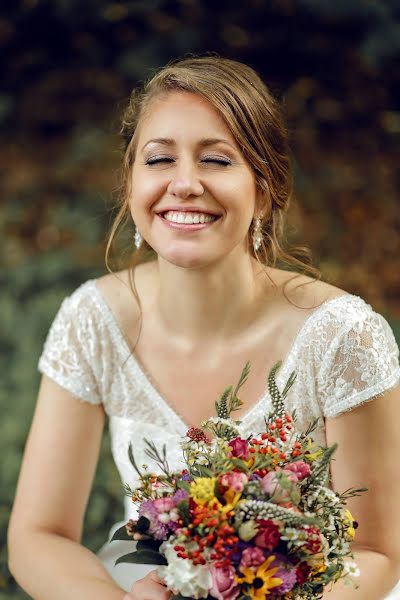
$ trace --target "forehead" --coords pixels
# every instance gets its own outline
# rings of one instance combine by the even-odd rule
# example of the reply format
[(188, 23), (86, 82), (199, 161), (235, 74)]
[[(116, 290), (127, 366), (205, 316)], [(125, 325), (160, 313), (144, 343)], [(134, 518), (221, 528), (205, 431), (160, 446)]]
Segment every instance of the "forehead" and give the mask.
[(138, 143), (139, 147), (149, 139), (162, 137), (171, 138), (179, 142), (180, 140), (195, 141), (196, 139), (222, 137), (237, 146), (234, 138), (228, 126), (218, 111), (204, 98), (195, 94), (183, 91), (174, 91), (153, 100), (140, 121)]

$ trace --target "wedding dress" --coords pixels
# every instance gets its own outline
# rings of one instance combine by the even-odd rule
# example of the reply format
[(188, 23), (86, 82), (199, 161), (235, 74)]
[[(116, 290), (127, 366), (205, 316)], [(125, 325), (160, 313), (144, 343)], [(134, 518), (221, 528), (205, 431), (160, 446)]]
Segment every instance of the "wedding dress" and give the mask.
[[(136, 475), (128, 459), (128, 445), (132, 442), (137, 465), (147, 464), (152, 471), (155, 466), (145, 453), (144, 438), (151, 440), (160, 448), (166, 443), (169, 466), (174, 469), (181, 467), (181, 453), (179, 444), (189, 427), (161, 396), (155, 384), (136, 359), (95, 281), (90, 279), (64, 300), (49, 332), (39, 364), (39, 370), (81, 400), (95, 404), (102, 403), (108, 416), (113, 456), (123, 483), (135, 486)], [(278, 384), (282, 389), (292, 371), (297, 371), (297, 378), (287, 398), (288, 411), (296, 408), (297, 418), (296, 426), (304, 431), (312, 420), (319, 417), (319, 425), (313, 436), (317, 444), (326, 445), (324, 417), (334, 417), (380, 395), (400, 382), (399, 351), (392, 331), (386, 320), (357, 296), (347, 294), (327, 301), (314, 310), (305, 321), (297, 334), (277, 376)], [(115, 559), (134, 549), (133, 542), (114, 541), (105, 543), (97, 554), (116, 582), (127, 592), (134, 581), (148, 573), (155, 566), (122, 564), (115, 566)], [(264, 430), (263, 416), (269, 412), (271, 404), (267, 388), (258, 401), (245, 415), (239, 428), (243, 437)], [(115, 524), (110, 534), (129, 519), (135, 517), (135, 507), (127, 496), (125, 502), (125, 521)], [(392, 595), (391, 600), (400, 597)]]

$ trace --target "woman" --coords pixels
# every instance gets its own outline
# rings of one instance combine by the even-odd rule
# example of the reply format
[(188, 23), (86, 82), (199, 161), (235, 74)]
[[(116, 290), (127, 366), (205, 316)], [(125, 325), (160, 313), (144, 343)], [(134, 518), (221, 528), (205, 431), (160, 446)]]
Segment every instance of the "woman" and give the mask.
[[(123, 541), (106, 544), (96, 556), (80, 545), (83, 517), (98, 456), (105, 415), (110, 419), (113, 453), (123, 482), (135, 483), (126, 451), (131, 440), (138, 463), (152, 464), (144, 454), (143, 437), (167, 444), (170, 466), (180, 465), (180, 436), (214, 413), (214, 402), (226, 385), (235, 382), (247, 360), (251, 361), (251, 374), (241, 393), (245, 403), (240, 414), (242, 436), (263, 429), (263, 416), (270, 407), (265, 378), (277, 359), (285, 359), (277, 380), (282, 384), (292, 370), (297, 370), (297, 379), (288, 397), (288, 408), (297, 410), (299, 428), (304, 429), (315, 416), (321, 417), (315, 440), (321, 444), (340, 443), (332, 471), (332, 487), (342, 491), (352, 486), (369, 486), (369, 493), (348, 502), (360, 525), (354, 550), (361, 572), (359, 592), (337, 584), (327, 598), (374, 600), (382, 599), (399, 578), (400, 550), (399, 520), (400, 490), (397, 475), (400, 380), (398, 349), (388, 323), (359, 298), (311, 277), (276, 268), (276, 258), (315, 275), (314, 271), (299, 259), (284, 253), (280, 244), (282, 218), (290, 200), (291, 182), (286, 132), (278, 105), (253, 69), (233, 61), (211, 57), (185, 59), (164, 68), (149, 82), (142, 93), (133, 95), (124, 120), (126, 143), (122, 204), (112, 235), (129, 212), (136, 226), (137, 266), (84, 284), (64, 301), (49, 334), (39, 366), (43, 376), (35, 415), (27, 444), (9, 530), (10, 568), (20, 585), (36, 599), (161, 600), (170, 596), (150, 566), (114, 565), (116, 558), (126, 552)], [(132, 504), (126, 503), (126, 518), (134, 516)]]

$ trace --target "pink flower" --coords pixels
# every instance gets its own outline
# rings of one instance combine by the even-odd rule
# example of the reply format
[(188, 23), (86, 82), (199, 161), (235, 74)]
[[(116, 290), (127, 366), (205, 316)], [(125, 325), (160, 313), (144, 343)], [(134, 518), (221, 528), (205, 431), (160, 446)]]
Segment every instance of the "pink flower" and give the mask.
[(258, 533), (254, 541), (256, 545), (262, 548), (266, 549), (271, 550), (277, 546), (280, 540), (280, 534), (278, 526), (271, 520), (264, 520), (262, 519), (257, 521), (259, 528)]
[(284, 467), (284, 471), (290, 471), (294, 473), (299, 481), (303, 480), (310, 475), (311, 470), (309, 465), (303, 460), (299, 460), (291, 463)]
[(218, 568), (211, 564), (210, 570), (212, 581), (212, 586), (208, 593), (218, 600), (235, 600), (238, 596), (240, 592), (240, 588), (235, 581), (235, 571), (232, 566), (228, 565), (228, 566)]
[(236, 492), (242, 492), (245, 486), (248, 482), (248, 478), (246, 474), (241, 472), (229, 472), (223, 474), (220, 478), (220, 484), (225, 487), (230, 488)]
[(242, 458), (247, 461), (249, 453), (248, 445), (248, 441), (239, 437), (230, 441), (229, 444), (232, 450), (231, 451), (232, 456), (238, 458)]
[[(261, 481), (261, 485), (264, 492), (271, 496), (271, 501), (278, 503), (282, 503), (288, 501), (290, 496), (290, 490), (284, 489), (280, 483), (277, 476), (276, 472), (272, 471), (266, 474)], [(298, 479), (296, 474), (291, 471), (284, 472), (288, 479), (294, 483), (297, 483)]]
[(258, 547), (248, 547), (243, 551), (240, 563), (239, 569), (255, 566), (259, 566), (264, 562), (265, 558), (264, 552)]
[(169, 497), (164, 497), (166, 498), (161, 498), (154, 500), (154, 506), (158, 512), (162, 513), (165, 512), (169, 512), (175, 505), (173, 499)]

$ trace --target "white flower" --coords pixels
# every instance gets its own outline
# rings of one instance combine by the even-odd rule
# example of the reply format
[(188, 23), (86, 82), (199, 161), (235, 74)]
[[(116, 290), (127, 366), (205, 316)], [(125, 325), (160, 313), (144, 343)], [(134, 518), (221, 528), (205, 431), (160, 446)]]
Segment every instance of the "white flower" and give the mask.
[(347, 561), (346, 560), (345, 565), (343, 572), (343, 576), (349, 575), (353, 577), (359, 577), (360, 575), (360, 571), (357, 565), (354, 561)]
[(280, 537), (284, 540), (289, 541), (294, 541), (299, 540), (299, 532), (298, 530), (294, 528), (286, 527), (282, 536)]
[(167, 541), (160, 546), (160, 550), (164, 555), (168, 562), (168, 566), (159, 567), (158, 571), (159, 575), (163, 578), (168, 588), (172, 590), (174, 594), (179, 593), (184, 596), (196, 599), (207, 598), (209, 590), (212, 586), (212, 578), (207, 565), (193, 565), (189, 559), (183, 559), (178, 557), (174, 549), (172, 544)]

